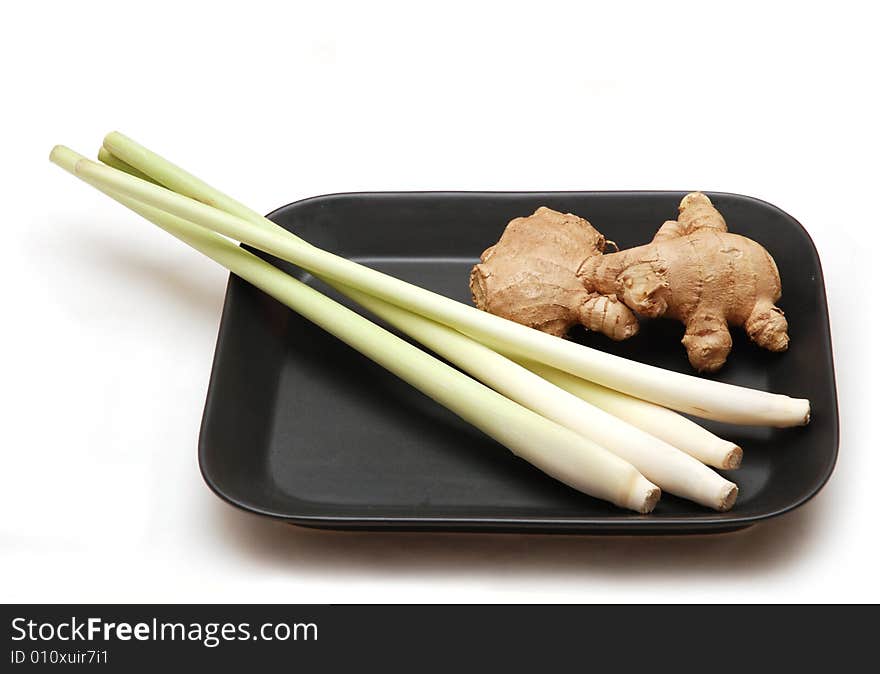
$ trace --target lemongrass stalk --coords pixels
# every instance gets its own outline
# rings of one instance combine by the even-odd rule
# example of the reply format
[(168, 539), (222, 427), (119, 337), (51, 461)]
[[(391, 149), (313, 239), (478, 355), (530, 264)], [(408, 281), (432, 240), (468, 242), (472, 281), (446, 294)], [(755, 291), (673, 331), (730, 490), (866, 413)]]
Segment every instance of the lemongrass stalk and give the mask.
[[(734, 443), (719, 437), (682, 415), (659, 405), (624, 394), (535, 361), (521, 360), (520, 364), (568, 392), (692, 456), (703, 463), (724, 470), (735, 470), (741, 465), (742, 449)], [(259, 226), (267, 225), (275, 228), (276, 224), (228, 197), (177, 167), (161, 173), (158, 177), (167, 181), (169, 188), (186, 190), (185, 195), (212, 202), (228, 212), (239, 215)], [(335, 288), (407, 334), (418, 339), (417, 335), (408, 330), (405, 321), (391, 321), (387, 307), (395, 307), (375, 298), (365, 302), (364, 297), (370, 297), (334, 283)], [(154, 179), (134, 168), (102, 146), (98, 156), (104, 163), (147, 180)], [(633, 459), (627, 459), (665, 491), (677, 493), (668, 483)], [(117, 144), (122, 150), (139, 146), (116, 132), (108, 136), (110, 145)], [(434, 346), (425, 345), (461, 366), (462, 364)], [(154, 156), (146, 165), (162, 165)], [(614, 452), (615, 443), (610, 442), (605, 446)], [(521, 400), (517, 400), (535, 411), (542, 412)], [(143, 147), (140, 160), (143, 164), (146, 151)], [(553, 419), (565, 425), (560, 419)]]
[(312, 246), (148, 150), (116, 132), (105, 137), (104, 145), (117, 157), (175, 191), (165, 190), (89, 161), (80, 162), (77, 174), (236, 239), (289, 261), (327, 280), (354, 288), (463, 332), (492, 348), (520, 358), (535, 360), (624, 393), (693, 415), (725, 422), (785, 427), (806, 424), (809, 418), (809, 401), (699, 378), (632, 361), (560, 339), (485, 312), (337, 256)]
[[(661, 406), (629, 396), (543, 364), (521, 359), (519, 363), (541, 377), (574, 395), (666, 442), (706, 464), (720, 469), (733, 470), (740, 466), (742, 458), (742, 449), (734, 443), (719, 437), (684, 416)], [(658, 482), (662, 488), (667, 489)]]
[[(680, 451), (675, 444), (660, 436), (639, 431), (639, 419), (629, 418), (623, 421), (600, 404), (592, 405), (576, 397), (578, 391), (566, 391), (474, 340), (450, 328), (353, 289), (337, 284), (338, 290), (377, 316), (508, 398), (594, 441), (632, 464), (647, 478), (659, 486), (662, 490), (718, 510), (727, 510), (734, 504), (738, 491), (735, 485)], [(597, 398), (623, 399), (615, 406), (626, 412), (631, 410), (625, 401), (632, 401), (635, 408), (647, 408), (646, 417), (654, 418), (650, 413), (657, 410), (694, 426), (710, 438), (714, 436), (672, 411), (584, 381), (548, 367), (553, 372), (565, 375), (605, 393)], [(123, 161), (114, 157), (120, 171), (130, 167)]]
[[(623, 507), (643, 513), (651, 512), (661, 492), (630, 464), (591, 441), (512, 401), (308, 286), (214, 232), (119, 193), (98, 187), (107, 194), (300, 314), (427, 395), (546, 473), (576, 489)], [(71, 173), (82, 156), (59, 145), (52, 151), (51, 160)]]
[(259, 226), (274, 228), (276, 224), (229, 196), (128, 137), (118, 132), (111, 132), (104, 137), (102, 146), (105, 150), (135, 169), (149, 176), (158, 183), (174, 191), (250, 221)]
[(717, 510), (727, 510), (733, 506), (738, 492), (737, 486), (686, 453), (562, 389), (513, 361), (449, 327), (390, 304), (357, 290), (346, 288), (346, 294), (371, 312), (505, 396), (601, 445), (633, 465), (648, 479), (656, 484), (664, 491)]
[(147, 175), (118, 158), (103, 146), (99, 149), (97, 157), (99, 161), (115, 169), (123, 171), (143, 180), (155, 182)]

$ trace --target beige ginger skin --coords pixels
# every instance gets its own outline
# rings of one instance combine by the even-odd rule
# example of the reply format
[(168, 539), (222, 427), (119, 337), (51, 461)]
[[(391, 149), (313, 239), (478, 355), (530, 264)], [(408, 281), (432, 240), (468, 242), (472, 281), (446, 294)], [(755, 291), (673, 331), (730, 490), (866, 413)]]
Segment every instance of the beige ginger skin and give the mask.
[(650, 244), (611, 254), (586, 258), (578, 271), (578, 276), (588, 290), (613, 295), (639, 314), (652, 318), (663, 316), (684, 322), (686, 329), (683, 342), (693, 367), (702, 372), (716, 371), (725, 363), (732, 346), (729, 326), (742, 326), (755, 344), (772, 351), (785, 351), (788, 345), (787, 322), (782, 311), (774, 304), (781, 297), (781, 283), (775, 262), (766, 250), (751, 239), (728, 232), (725, 220), (704, 194), (696, 192), (686, 195), (680, 204), (678, 220), (664, 222)]
[(497, 244), (486, 251), (471, 273), (471, 287), (477, 307), (555, 335), (564, 335), (576, 322), (615, 339), (627, 339), (639, 329), (634, 312), (649, 318), (668, 317), (685, 323), (684, 345), (693, 368), (703, 372), (717, 371), (725, 362), (733, 345), (728, 326), (742, 326), (755, 344), (772, 351), (783, 351), (788, 347), (787, 320), (775, 303), (782, 294), (777, 267), (766, 249), (748, 238), (728, 232), (725, 220), (704, 194), (697, 192), (686, 195), (679, 205), (679, 218), (664, 223), (649, 244), (605, 255), (605, 240), (586, 220), (541, 207), (530, 217), (513, 219)]
[(605, 247), (605, 238), (584, 219), (571, 214), (564, 214), (542, 206), (532, 216), (516, 218), (510, 222), (498, 242), (482, 253), (480, 263), (473, 267), (470, 278), (470, 286), (476, 306), (481, 309), (557, 336), (564, 336), (575, 324), (582, 324), (588, 329), (600, 332), (615, 340), (627, 339), (638, 331), (638, 322), (632, 312), (612, 294), (603, 294), (587, 290), (576, 275), (586, 255), (600, 255)]

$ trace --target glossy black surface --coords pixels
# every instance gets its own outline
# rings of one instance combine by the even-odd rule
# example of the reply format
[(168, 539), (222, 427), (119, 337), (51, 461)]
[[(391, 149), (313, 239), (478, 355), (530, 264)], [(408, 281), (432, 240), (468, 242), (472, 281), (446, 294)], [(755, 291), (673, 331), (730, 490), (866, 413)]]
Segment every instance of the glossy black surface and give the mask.
[[(579, 493), (547, 477), (406, 384), (234, 276), (229, 282), (202, 427), (198, 455), (205, 480), (220, 496), (245, 509), (304, 525), (332, 527), (593, 532), (598, 533), (681, 533), (732, 530), (790, 510), (815, 495), (833, 471), (838, 445), (838, 418), (826, 301), (819, 259), (810, 238), (798, 222), (774, 206), (750, 197), (710, 192), (732, 231), (757, 239), (775, 258), (784, 284), (781, 304), (790, 322), (791, 348), (783, 355), (761, 351), (735, 329), (733, 352), (719, 380), (811, 399), (813, 418), (808, 428), (774, 429), (706, 424), (744, 448), (743, 468), (728, 475), (741, 487), (739, 501), (730, 513), (717, 513), (665, 494), (652, 515), (632, 514)], [(622, 248), (646, 243), (663, 221), (674, 217), (682, 192), (583, 192), (575, 193), (364, 193), (315, 197), (280, 208), (269, 217), (318, 246), (468, 303), (467, 272), (484, 248), (496, 241), (508, 221), (543, 205), (581, 215)], [(680, 340), (684, 327), (670, 320), (645, 321), (640, 335), (618, 344), (580, 330), (572, 337), (592, 347), (691, 374)], [(290, 265), (280, 265), (324, 291), (329, 289)]]

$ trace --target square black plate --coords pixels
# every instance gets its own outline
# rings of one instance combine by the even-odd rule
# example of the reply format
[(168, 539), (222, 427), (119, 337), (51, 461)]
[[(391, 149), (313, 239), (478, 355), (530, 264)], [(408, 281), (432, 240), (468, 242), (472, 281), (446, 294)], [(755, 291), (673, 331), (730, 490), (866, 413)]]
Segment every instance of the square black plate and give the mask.
[[(666, 494), (647, 517), (627, 512), (577, 492), (542, 474), (408, 385), (236, 277), (230, 277), (201, 430), (198, 456), (205, 480), (218, 495), (243, 509), (304, 525), (338, 528), (379, 528), (636, 533), (686, 533), (733, 530), (795, 508), (817, 493), (833, 471), (838, 448), (838, 417), (826, 299), (819, 259), (812, 241), (798, 221), (768, 203), (735, 194), (710, 193), (733, 231), (756, 239), (775, 257), (783, 282), (782, 306), (790, 322), (791, 348), (783, 355), (758, 350), (737, 330), (733, 353), (718, 379), (812, 400), (812, 422), (804, 428), (776, 429), (710, 425), (713, 430), (744, 447), (743, 468), (728, 475), (741, 489), (733, 511), (720, 514)], [(663, 221), (674, 217), (682, 192), (553, 192), (549, 193), (369, 193), (320, 196), (284, 206), (269, 217), (314, 244), (461, 301), (469, 302), (468, 271), (484, 248), (497, 240), (509, 219), (532, 212), (541, 205), (581, 215), (622, 248), (646, 243)], [(621, 344), (581, 331), (571, 337), (590, 346), (678, 371), (691, 373), (680, 339), (684, 328), (674, 321), (646, 321), (639, 335)], [(331, 292), (303, 271), (275, 261), (278, 265), (324, 291)]]

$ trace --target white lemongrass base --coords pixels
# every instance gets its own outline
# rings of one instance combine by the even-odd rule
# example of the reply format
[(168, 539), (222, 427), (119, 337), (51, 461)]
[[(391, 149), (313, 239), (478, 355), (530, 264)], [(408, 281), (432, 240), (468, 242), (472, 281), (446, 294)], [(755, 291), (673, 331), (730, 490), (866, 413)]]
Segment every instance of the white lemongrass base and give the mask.
[(740, 466), (743, 454), (739, 446), (715, 435), (698, 424), (673, 411), (650, 402), (634, 398), (540, 363), (524, 360), (521, 364), (557, 386), (687, 453), (703, 463), (720, 469), (733, 470)]
[(570, 393), (476, 341), (450, 328), (350, 288), (344, 288), (345, 293), (362, 306), (500, 393), (528, 408), (586, 437), (631, 463), (646, 477), (665, 491), (717, 510), (726, 510), (733, 506), (738, 492), (736, 485), (684, 452)]

